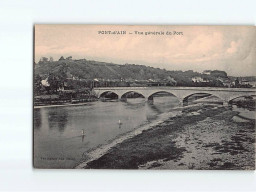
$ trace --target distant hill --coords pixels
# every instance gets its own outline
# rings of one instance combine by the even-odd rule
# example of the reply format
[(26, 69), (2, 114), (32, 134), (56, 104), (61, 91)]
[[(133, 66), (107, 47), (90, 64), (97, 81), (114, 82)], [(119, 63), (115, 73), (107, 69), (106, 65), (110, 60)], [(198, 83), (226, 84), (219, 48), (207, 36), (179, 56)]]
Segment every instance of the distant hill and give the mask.
[(218, 77), (227, 77), (227, 74), (223, 71), (213, 71), (213, 74), (202, 74), (191, 70), (187, 71), (168, 71), (164, 69), (150, 67), (145, 65), (125, 64), (124, 65), (94, 61), (84, 59), (78, 60), (73, 60), (69, 56), (68, 60), (63, 58), (58, 61), (41, 61), (35, 65), (35, 74), (39, 74), (42, 78), (46, 78), (50, 74), (57, 74), (65, 72), (67, 77), (71, 77), (79, 79), (91, 80), (95, 79), (102, 80), (124, 80), (128, 81), (137, 80), (171, 81), (176, 83), (176, 85), (181, 86), (193, 86), (192, 79), (194, 77), (201, 77), (212, 82), (215, 87)]
[(136, 65), (128, 64), (124, 65), (109, 63), (93, 61), (85, 60), (61, 60), (59, 61), (49, 62), (45, 63), (37, 64), (35, 70), (36, 73), (41, 74), (45, 74), (57, 72), (65, 66), (70, 74), (76, 77), (84, 79), (92, 79), (96, 78), (101, 79), (121, 79), (119, 78), (128, 79), (146, 80), (149, 79), (164, 79), (169, 75), (167, 71), (162, 69), (149, 67), (142, 65)]

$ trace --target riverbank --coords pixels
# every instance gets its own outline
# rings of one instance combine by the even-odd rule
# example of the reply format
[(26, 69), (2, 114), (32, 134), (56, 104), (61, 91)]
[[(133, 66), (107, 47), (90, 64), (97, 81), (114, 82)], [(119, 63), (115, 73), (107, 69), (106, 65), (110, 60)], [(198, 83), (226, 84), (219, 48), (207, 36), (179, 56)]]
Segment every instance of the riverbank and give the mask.
[[(74, 104), (78, 104), (81, 105), (89, 102), (93, 102), (98, 100), (99, 99), (94, 96), (91, 96), (83, 94), (77, 93), (79, 94), (63, 94), (59, 93), (61, 94), (42, 95), (39, 95), (34, 97), (34, 107), (37, 108), (46, 107), (65, 106), (69, 106)], [(74, 97), (75, 96), (77, 97)]]
[(198, 106), (188, 107), (183, 109), (182, 114), (168, 119), (144, 131), (140, 134), (125, 140), (109, 149), (106, 153), (97, 159), (84, 164), (78, 168), (128, 169), (246, 169), (250, 170), (255, 169), (255, 120), (246, 120), (246, 122), (235, 122), (234, 117), (237, 117), (238, 112), (232, 110), (221, 106), (211, 105)]
[(34, 108), (42, 108), (57, 107), (72, 106), (86, 105), (89, 103), (87, 102), (85, 103), (81, 103), (71, 104), (73, 103), (67, 104), (61, 104), (57, 105), (59, 104), (53, 105), (48, 105), (34, 106)]
[(138, 135), (148, 130), (157, 126), (166, 120), (171, 117), (178, 116), (182, 114), (182, 109), (181, 107), (177, 107), (172, 109), (172, 112), (164, 113), (158, 115), (157, 119), (149, 121), (151, 122), (146, 122), (138, 126), (131, 131), (127, 133), (122, 134), (112, 140), (110, 140), (108, 144), (99, 146), (95, 149), (92, 149), (83, 155), (83, 159), (81, 159), (82, 163), (78, 164), (75, 168), (82, 168), (86, 166), (88, 162), (92, 161), (99, 158), (105, 154), (113, 147), (121, 143), (126, 140)]
[(71, 101), (58, 101), (45, 103), (39, 102), (41, 103), (35, 102), (34, 104), (34, 108), (50, 107), (66, 106), (78, 105), (82, 105), (86, 104), (90, 102), (94, 102), (99, 100), (97, 99), (92, 99), (94, 100), (79, 101), (80, 100), (75, 101), (77, 100)]

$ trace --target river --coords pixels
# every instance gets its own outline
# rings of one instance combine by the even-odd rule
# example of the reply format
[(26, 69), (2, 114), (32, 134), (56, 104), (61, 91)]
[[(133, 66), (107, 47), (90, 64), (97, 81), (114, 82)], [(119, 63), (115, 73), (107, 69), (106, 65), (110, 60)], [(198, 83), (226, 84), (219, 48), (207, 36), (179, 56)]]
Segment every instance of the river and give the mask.
[(103, 102), (99, 101), (95, 102), (90, 102), (84, 105), (76, 105), (56, 107), (50, 107), (34, 108), (34, 166), (42, 168), (72, 168), (78, 164), (81, 159), (85, 157), (88, 152), (97, 148), (108, 144), (123, 135), (133, 131), (142, 126), (157, 120), (162, 116), (161, 114), (170, 112), (173, 108), (179, 105), (178, 99), (172, 96), (167, 96), (163, 97), (155, 97), (153, 105), (148, 103), (142, 98), (127, 99), (127, 102), (117, 101), (113, 101)]
[[(142, 98), (129, 99), (125, 102), (116, 100), (103, 102), (102, 101), (90, 102), (82, 105), (53, 106), (37, 108), (34, 109), (34, 166), (40, 168), (74, 168), (82, 161), (90, 159), (88, 154), (92, 153), (97, 156), (114, 145), (129, 137), (133, 136), (144, 129), (147, 129), (151, 125), (166, 119), (167, 117), (180, 113), (175, 108), (180, 106), (177, 98), (173, 96), (165, 96), (163, 97), (154, 97), (154, 103), (150, 104)], [(246, 118), (251, 119), (255, 119), (255, 110), (249, 110), (232, 105), (232, 110), (240, 112), (236, 117), (234, 121), (242, 122)], [(193, 101), (198, 103), (202, 102), (207, 103), (219, 103), (214, 96)]]

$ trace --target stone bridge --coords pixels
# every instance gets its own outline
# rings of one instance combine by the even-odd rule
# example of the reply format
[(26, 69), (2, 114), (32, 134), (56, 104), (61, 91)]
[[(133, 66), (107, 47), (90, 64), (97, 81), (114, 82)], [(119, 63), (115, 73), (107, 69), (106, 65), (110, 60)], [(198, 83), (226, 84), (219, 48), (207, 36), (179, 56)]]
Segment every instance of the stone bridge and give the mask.
[(160, 92), (165, 92), (171, 94), (175, 96), (179, 99), (180, 103), (186, 102), (190, 96), (194, 95), (195, 94), (210, 94), (215, 96), (221, 99), (222, 100), (224, 105), (228, 105), (229, 102), (234, 99), (240, 97), (251, 96), (255, 96), (256, 94), (256, 90), (251, 88), (224, 88), (204, 87), (114, 87), (110, 88), (93, 88), (94, 92), (98, 98), (104, 96), (107, 92), (111, 92), (116, 94), (117, 95), (119, 99), (125, 99), (127, 94), (131, 92), (135, 92), (144, 96), (146, 100), (150, 100), (153, 101), (153, 99), (154, 95)]

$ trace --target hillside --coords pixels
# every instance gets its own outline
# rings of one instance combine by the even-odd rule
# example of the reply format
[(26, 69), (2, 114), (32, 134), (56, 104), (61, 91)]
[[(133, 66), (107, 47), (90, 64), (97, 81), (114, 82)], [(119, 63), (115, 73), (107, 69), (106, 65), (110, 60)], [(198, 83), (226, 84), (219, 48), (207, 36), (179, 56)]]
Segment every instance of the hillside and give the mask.
[(208, 75), (195, 72), (191, 70), (187, 71), (168, 71), (164, 69), (155, 68), (143, 65), (127, 64), (123, 65), (103, 62), (91, 61), (83, 59), (79, 60), (63, 59), (58, 61), (49, 61), (41, 62), (35, 65), (35, 74), (45, 78), (50, 74), (64, 74), (68, 77), (79, 79), (92, 80), (96, 78), (99, 80), (122, 80), (126, 81), (143, 80), (166, 81), (171, 81), (180, 86), (192, 86), (192, 77), (201, 77), (205, 79), (215, 83), (217, 77), (221, 77), (226, 78), (226, 72), (220, 71), (214, 72), (214, 75)]
[(163, 79), (168, 75), (167, 71), (160, 69), (149, 67), (142, 65), (133, 65), (129, 64), (123, 65), (108, 63), (92, 61), (84, 60), (60, 60), (62, 61), (57, 61), (44, 63), (40, 65), (38, 64), (35, 70), (36, 73), (41, 74), (45, 74), (57, 72), (64, 67), (65, 67), (70, 74), (76, 77), (83, 79), (92, 79), (96, 78), (103, 79), (121, 79), (119, 78), (128, 79), (146, 80), (149, 79)]

